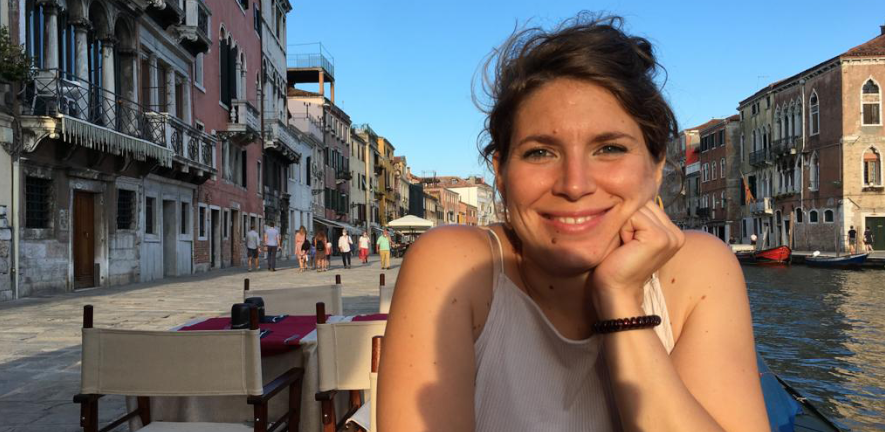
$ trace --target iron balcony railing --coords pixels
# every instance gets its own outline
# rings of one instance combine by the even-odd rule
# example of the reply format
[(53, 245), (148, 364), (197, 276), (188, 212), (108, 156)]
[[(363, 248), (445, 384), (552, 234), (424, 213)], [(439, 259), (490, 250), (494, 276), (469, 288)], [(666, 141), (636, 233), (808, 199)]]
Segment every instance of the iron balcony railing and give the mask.
[(289, 54), (287, 61), (287, 67), (294, 68), (301, 68), (305, 69), (312, 68), (321, 68), (330, 76), (334, 77), (335, 71), (334, 62), (321, 53), (311, 53), (307, 54)]
[(760, 165), (767, 163), (769, 156), (769, 149), (761, 149), (763, 150), (758, 150), (750, 153), (750, 159), (749, 157), (750, 164), (755, 166)]
[(145, 108), (141, 105), (105, 89), (98, 84), (76, 77), (69, 73), (56, 69), (35, 70), (35, 79), (26, 88), (24, 102), (23, 113), (27, 115), (44, 116), (54, 116), (63, 115), (75, 118), (137, 138), (151, 142), (161, 147), (167, 148), (165, 132), (165, 117)]

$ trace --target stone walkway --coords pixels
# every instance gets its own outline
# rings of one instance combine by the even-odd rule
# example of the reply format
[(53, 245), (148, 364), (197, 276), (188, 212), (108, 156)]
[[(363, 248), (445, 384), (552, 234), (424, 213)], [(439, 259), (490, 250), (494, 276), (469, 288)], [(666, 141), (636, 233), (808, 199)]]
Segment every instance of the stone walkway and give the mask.
[[(134, 329), (169, 329), (195, 318), (228, 315), (232, 304), (242, 300), (243, 278), (250, 278), (252, 288), (333, 284), (336, 273), (342, 275), (345, 314), (374, 313), (378, 308), (378, 288), (380, 269), (377, 256), (373, 256), (367, 266), (360, 265), (354, 257), (354, 268), (342, 269), (340, 258), (334, 257), (329, 272), (318, 273), (314, 271), (299, 273), (295, 261), (283, 262), (275, 273), (264, 270), (248, 273), (242, 268), (231, 268), (157, 282), (87, 290), (47, 297), (30, 298), (0, 303), (0, 432), (79, 432), (79, 406), (72, 402), (72, 396), (79, 392), (82, 309), (85, 304), (94, 304), (95, 326)], [(124, 412), (121, 397), (104, 397), (100, 404), (100, 414), (106, 421)], [(387, 285), (395, 283), (401, 259), (392, 259), (392, 270), (385, 270)]]

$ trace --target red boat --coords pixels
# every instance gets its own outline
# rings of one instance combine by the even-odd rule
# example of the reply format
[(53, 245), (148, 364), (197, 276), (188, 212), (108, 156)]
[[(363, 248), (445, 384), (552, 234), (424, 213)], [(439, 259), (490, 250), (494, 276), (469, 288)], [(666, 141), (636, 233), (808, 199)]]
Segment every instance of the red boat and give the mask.
[(774, 248), (752, 252), (740, 252), (736, 253), (736, 256), (740, 262), (754, 264), (788, 264), (790, 261), (792, 250), (786, 246), (780, 246)]

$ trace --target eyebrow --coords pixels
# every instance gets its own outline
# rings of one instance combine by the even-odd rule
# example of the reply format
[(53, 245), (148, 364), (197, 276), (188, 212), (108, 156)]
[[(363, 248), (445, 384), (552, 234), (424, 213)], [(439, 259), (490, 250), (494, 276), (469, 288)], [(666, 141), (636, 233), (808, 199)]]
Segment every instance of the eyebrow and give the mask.
[[(639, 142), (636, 138), (630, 134), (618, 131), (608, 131), (595, 135), (590, 142), (595, 143), (617, 140), (618, 139), (628, 139), (635, 142)], [(552, 145), (560, 143), (560, 141), (556, 136), (545, 134), (533, 134), (535, 135), (530, 135), (524, 138), (517, 143), (517, 146), (521, 145), (527, 142), (533, 141), (545, 144)]]

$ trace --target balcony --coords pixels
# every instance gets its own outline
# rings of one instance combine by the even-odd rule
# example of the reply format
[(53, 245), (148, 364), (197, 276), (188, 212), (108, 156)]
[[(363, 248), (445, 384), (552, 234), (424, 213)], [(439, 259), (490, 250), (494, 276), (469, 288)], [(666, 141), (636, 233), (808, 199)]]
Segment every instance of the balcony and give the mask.
[(168, 114), (164, 113), (159, 115), (164, 117), (166, 128), (166, 136), (173, 152), (173, 170), (167, 175), (176, 179), (197, 184), (201, 184), (217, 173), (214, 162), (214, 150), (218, 139), (201, 131)]
[[(40, 129), (47, 134), (58, 134), (60, 139), (72, 145), (70, 152), (85, 148), (112, 155), (129, 157), (139, 161), (154, 159), (162, 166), (170, 167), (172, 163), (172, 151), (168, 147), (165, 132), (165, 119), (158, 113), (145, 109), (139, 104), (91, 83), (54, 69), (35, 71), (35, 79), (25, 88), (22, 112), (27, 118), (22, 121), (24, 127), (32, 131)], [(33, 151), (40, 140), (36, 133), (30, 132), (24, 135), (26, 151)]]
[(752, 166), (761, 166), (772, 163), (770, 159), (769, 160), (770, 152), (766, 148), (761, 150), (755, 151), (750, 153), (749, 161)]
[(181, 24), (175, 27), (175, 32), (178, 36), (181, 44), (188, 52), (195, 56), (200, 53), (206, 53), (212, 45), (211, 38), (211, 12), (202, 0), (185, 0), (185, 18)]
[(797, 154), (798, 151), (802, 144), (803, 138), (801, 137), (788, 137), (783, 139), (775, 140), (773, 144), (771, 151), (776, 156), (792, 154)]
[(149, 1), (146, 11), (148, 15), (156, 21), (164, 30), (173, 25), (179, 24), (182, 19), (185, 15), (181, 3), (182, 0), (157, 0), (153, 1)]
[(711, 215), (711, 211), (710, 207), (700, 207), (696, 209), (696, 216), (700, 218), (709, 218)]
[(300, 140), (298, 134), (295, 130), (278, 119), (272, 119), (267, 122), (270, 126), (266, 133), (264, 147), (267, 150), (273, 151), (291, 163), (298, 163), (302, 155), (297, 151)]
[(231, 103), (230, 117), (227, 130), (225, 133), (230, 139), (243, 143), (248, 143), (256, 140), (259, 136), (260, 127), (259, 112), (252, 104), (245, 100), (233, 99)]
[(765, 197), (761, 199), (754, 202), (749, 205), (750, 211), (754, 214), (773, 214), (772, 202), (770, 197)]

